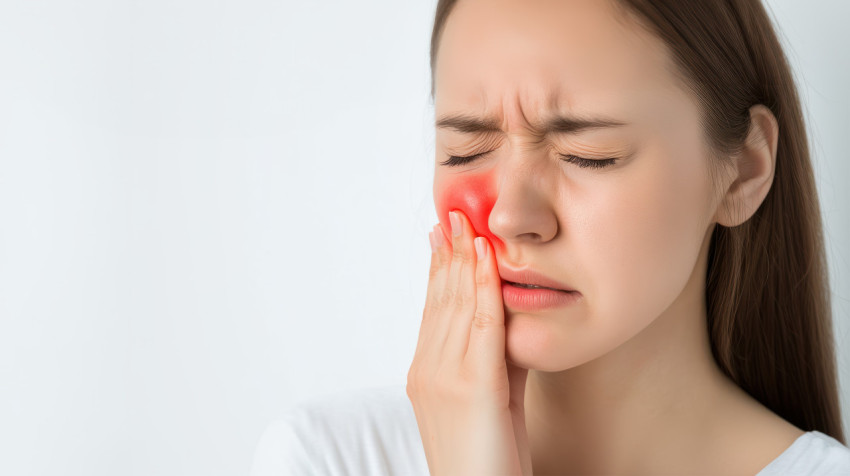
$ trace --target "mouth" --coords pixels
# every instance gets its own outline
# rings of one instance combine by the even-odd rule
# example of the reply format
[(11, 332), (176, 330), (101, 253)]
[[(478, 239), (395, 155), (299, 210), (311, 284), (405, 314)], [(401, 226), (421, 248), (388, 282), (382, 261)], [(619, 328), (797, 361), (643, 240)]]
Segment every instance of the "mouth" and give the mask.
[(548, 291), (557, 291), (563, 293), (576, 293), (575, 289), (571, 289), (568, 283), (549, 277), (546, 273), (540, 272), (528, 265), (522, 268), (515, 268), (502, 263), (499, 267), (499, 274), (503, 285), (508, 285), (512, 288), (516, 289)]
[(525, 289), (539, 289), (556, 291), (563, 292), (575, 292), (570, 290), (559, 289), (543, 286), (513, 282), (505, 280), (502, 280), (503, 284), (505, 284)]
[[(517, 312), (529, 312), (533, 313), (542, 312), (556, 308), (562, 308), (577, 304), (581, 299), (581, 294), (576, 291), (557, 288), (535, 284), (520, 283), (503, 279), (501, 290), (505, 308)], [(547, 283), (545, 278), (541, 278), (538, 273), (538, 282), (542, 281), (548, 284), (554, 284), (550, 278)]]

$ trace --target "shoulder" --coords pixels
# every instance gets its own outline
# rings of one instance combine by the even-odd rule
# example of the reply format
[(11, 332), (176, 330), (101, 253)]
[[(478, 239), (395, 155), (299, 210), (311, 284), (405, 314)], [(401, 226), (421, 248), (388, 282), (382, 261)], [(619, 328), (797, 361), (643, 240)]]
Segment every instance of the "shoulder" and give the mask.
[(403, 384), (344, 391), (325, 395), (295, 404), (268, 425), (256, 446), (251, 476), (317, 474), (428, 474), (427, 465), (414, 413)]
[(818, 431), (808, 431), (795, 440), (789, 447), (774, 460), (761, 470), (756, 476), (803, 475), (850, 475), (850, 448), (841, 444), (838, 440)]

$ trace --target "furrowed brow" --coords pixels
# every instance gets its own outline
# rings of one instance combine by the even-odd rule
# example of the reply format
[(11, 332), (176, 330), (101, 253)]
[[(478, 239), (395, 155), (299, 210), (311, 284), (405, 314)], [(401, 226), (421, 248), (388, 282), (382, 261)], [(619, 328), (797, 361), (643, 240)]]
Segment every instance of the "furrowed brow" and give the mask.
[[(532, 129), (539, 131), (542, 135), (555, 134), (575, 134), (585, 130), (618, 127), (628, 125), (623, 122), (606, 118), (596, 118), (565, 116), (554, 116), (545, 121), (543, 125), (535, 125)], [(503, 133), (500, 127), (500, 121), (495, 118), (479, 118), (474, 116), (462, 114), (451, 114), (440, 117), (435, 123), (436, 128), (450, 129), (460, 133), (471, 134)]]

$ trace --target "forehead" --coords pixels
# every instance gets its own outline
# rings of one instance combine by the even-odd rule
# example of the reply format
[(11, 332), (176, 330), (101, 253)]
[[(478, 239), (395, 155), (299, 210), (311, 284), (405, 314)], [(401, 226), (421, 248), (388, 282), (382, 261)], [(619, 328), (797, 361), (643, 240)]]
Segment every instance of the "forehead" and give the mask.
[(435, 70), (435, 107), (437, 116), (459, 112), (501, 117), (507, 122), (540, 123), (548, 116), (558, 112), (571, 112), (589, 115), (604, 115), (626, 119), (646, 114), (660, 95), (677, 88), (673, 65), (664, 44), (624, 15), (611, 0), (459, 0), (448, 18), (440, 42)]

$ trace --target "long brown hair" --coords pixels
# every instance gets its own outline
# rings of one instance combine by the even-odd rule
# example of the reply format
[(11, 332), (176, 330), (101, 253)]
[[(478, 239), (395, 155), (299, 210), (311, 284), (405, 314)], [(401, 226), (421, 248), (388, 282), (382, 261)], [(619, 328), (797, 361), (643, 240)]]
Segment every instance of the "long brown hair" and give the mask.
[[(677, 0), (614, 0), (618, 12), (631, 18), (665, 42), (687, 87), (701, 104), (701, 123), (713, 153), (710, 170), (712, 179), (742, 146), (750, 127), (749, 107), (759, 104), (767, 106), (778, 120), (779, 136), (773, 183), (762, 204), (748, 220), (730, 228), (716, 223), (711, 239), (706, 280), (707, 322), (713, 355), (720, 369), (745, 391), (782, 418), (805, 431), (817, 430), (845, 444), (839, 404), (828, 275), (823, 242), (821, 217), (802, 112), (792, 72), (768, 14), (760, 0), (720, 0), (692, 2)], [(447, 19), (457, 0), (438, 0), (431, 40), (431, 101), (435, 93), (434, 74), (440, 39)]]

